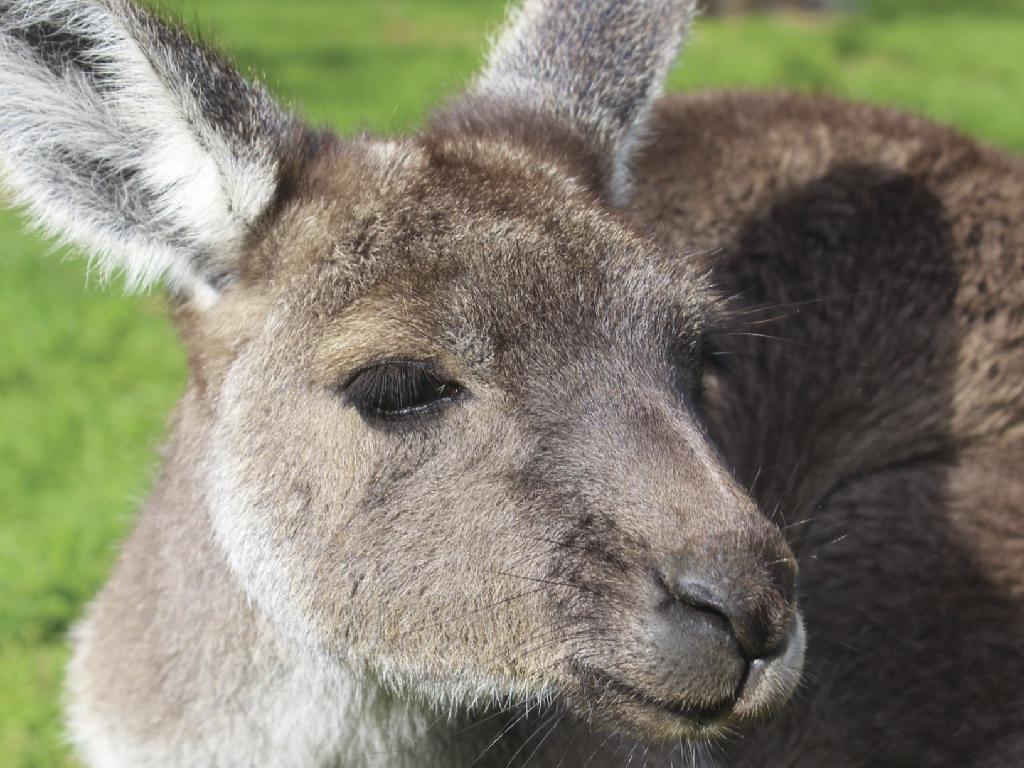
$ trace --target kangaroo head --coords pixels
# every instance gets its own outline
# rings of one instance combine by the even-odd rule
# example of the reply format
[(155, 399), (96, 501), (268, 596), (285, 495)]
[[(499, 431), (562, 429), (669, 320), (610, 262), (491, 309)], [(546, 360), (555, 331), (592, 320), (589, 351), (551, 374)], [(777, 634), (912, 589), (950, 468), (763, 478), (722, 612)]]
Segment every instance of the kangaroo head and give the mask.
[(402, 139), (341, 139), (309, 129), (183, 33), (122, 0), (0, 1), (0, 158), (13, 190), (41, 223), (143, 283), (165, 275), (193, 362), (185, 415), (210, 525), (231, 569), (252, 600), (283, 632), (437, 704), (462, 706), (512, 700), (566, 702), (587, 717), (655, 739), (702, 735), (771, 710), (786, 700), (799, 680), (804, 638), (794, 599), (795, 562), (781, 535), (734, 480), (701, 428), (700, 395), (703, 359), (720, 310), (715, 292), (696, 260), (631, 227), (614, 207), (629, 197), (629, 159), (693, 10), (687, 0), (530, 0), (514, 15), (473, 87), (417, 135)]

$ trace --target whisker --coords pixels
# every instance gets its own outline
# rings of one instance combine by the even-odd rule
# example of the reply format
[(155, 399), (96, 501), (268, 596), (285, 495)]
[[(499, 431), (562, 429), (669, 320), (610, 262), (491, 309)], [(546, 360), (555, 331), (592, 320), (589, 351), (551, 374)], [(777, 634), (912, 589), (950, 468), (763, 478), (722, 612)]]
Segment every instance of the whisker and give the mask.
[(582, 591), (594, 594), (598, 594), (596, 590), (585, 585), (569, 582), (557, 580), (546, 579), (538, 577), (534, 577), (502, 571), (492, 571), (496, 574), (545, 584), (552, 586), (560, 586), (573, 588)]
[(530, 708), (528, 704), (523, 713), (511, 721), (508, 726), (499, 732), (499, 733), (469, 765), (467, 768), (471, 768), (475, 765), (500, 741), (520, 722), (529, 715)]

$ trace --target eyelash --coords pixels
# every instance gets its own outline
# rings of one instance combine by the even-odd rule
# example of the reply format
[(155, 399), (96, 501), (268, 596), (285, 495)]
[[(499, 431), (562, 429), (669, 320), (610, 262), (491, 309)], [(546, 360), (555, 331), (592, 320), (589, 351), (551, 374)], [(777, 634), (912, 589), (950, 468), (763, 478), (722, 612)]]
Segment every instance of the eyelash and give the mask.
[(725, 351), (717, 341), (706, 336), (702, 341), (701, 346), (701, 357), (705, 368), (721, 374), (728, 374), (732, 372), (732, 366), (729, 352)]
[(671, 372), (675, 388), (692, 402), (699, 403), (703, 400), (705, 372), (710, 371), (721, 374), (727, 374), (730, 368), (727, 355), (713, 339), (704, 336), (697, 345), (681, 355), (671, 367)]
[(382, 420), (397, 420), (434, 413), (464, 394), (464, 389), (456, 383), (449, 381), (439, 374), (428, 363), (398, 360), (379, 363), (363, 369), (355, 374), (345, 386), (345, 399), (365, 417)]

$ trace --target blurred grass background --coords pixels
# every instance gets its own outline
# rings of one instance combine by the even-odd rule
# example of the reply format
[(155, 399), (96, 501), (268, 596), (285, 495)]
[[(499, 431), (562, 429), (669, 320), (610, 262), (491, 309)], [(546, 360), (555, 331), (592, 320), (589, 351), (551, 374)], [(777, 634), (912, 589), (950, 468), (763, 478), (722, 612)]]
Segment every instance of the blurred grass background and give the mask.
[[(0, 767), (19, 768), (74, 765), (61, 738), (59, 700), (67, 630), (106, 575), (153, 474), (167, 414), (183, 388), (185, 357), (166, 319), (160, 294), (125, 297), (119, 285), (102, 286), (87, 277), (85, 265), (26, 233), (14, 212), (0, 209), (0, 558)], [(989, 142), (1024, 152), (1024, 0), (847, 0), (843, 13), (742, 15), (701, 19), (670, 85), (672, 89), (730, 86), (803, 89), (905, 107), (959, 127)], [(429, 107), (460, 86), (480, 62), (485, 41), (503, 19), (503, 0), (178, 0), (162, 6), (232, 53), (243, 68), (260, 74), (284, 101), (302, 105), (311, 120), (341, 129), (398, 132), (415, 125)]]

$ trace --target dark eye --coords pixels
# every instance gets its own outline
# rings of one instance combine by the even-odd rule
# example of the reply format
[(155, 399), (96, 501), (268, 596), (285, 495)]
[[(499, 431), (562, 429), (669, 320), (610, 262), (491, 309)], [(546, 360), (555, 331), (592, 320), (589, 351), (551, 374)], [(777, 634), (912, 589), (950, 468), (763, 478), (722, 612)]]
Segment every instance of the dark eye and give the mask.
[(712, 338), (704, 337), (695, 343), (677, 350), (670, 368), (674, 389), (693, 403), (701, 403), (704, 389), (704, 375), (707, 370), (720, 374), (728, 372), (728, 361), (726, 355)]
[(397, 419), (430, 413), (459, 397), (464, 392), (461, 387), (436, 373), (431, 364), (415, 361), (390, 361), (373, 365), (358, 372), (345, 386), (345, 400), (366, 417), (381, 419)]
[(716, 373), (724, 375), (731, 374), (733, 369), (729, 352), (723, 349), (717, 340), (711, 337), (706, 337), (702, 339), (701, 348), (701, 358), (703, 362), (703, 367)]

